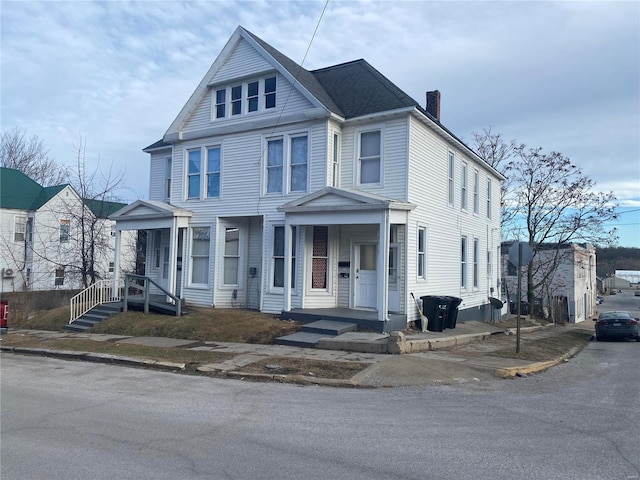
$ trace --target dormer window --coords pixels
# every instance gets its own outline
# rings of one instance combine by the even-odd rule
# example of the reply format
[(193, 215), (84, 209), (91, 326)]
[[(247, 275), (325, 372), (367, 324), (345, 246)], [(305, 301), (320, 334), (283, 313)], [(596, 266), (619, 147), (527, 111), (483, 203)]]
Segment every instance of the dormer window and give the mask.
[(212, 116), (213, 120), (223, 119), (252, 113), (272, 109), (276, 107), (277, 84), (277, 78), (274, 76), (263, 79), (255, 80), (225, 87), (214, 88), (212, 92)]

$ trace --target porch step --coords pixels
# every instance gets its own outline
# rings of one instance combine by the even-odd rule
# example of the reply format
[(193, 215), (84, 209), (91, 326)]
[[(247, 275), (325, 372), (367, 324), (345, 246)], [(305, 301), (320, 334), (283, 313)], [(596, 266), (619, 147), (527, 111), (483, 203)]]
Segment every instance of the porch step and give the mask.
[(305, 325), (301, 327), (301, 331), (293, 334), (277, 338), (275, 341), (276, 344), (283, 345), (312, 348), (317, 346), (320, 339), (330, 337), (335, 337), (344, 333), (356, 330), (357, 325), (352, 323), (324, 320), (319, 320)]
[(95, 307), (77, 319), (72, 323), (63, 327), (63, 330), (69, 332), (83, 332), (91, 328), (95, 325), (116, 314), (122, 312), (123, 308), (122, 303), (111, 303), (109, 304), (103, 304)]

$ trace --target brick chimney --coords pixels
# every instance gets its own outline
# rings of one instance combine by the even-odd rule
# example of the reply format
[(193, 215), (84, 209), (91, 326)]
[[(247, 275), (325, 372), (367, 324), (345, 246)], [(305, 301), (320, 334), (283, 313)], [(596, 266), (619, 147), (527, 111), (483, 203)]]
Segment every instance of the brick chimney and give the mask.
[(426, 92), (426, 111), (434, 117), (440, 122), (440, 107), (441, 95), (438, 89), (433, 91)]

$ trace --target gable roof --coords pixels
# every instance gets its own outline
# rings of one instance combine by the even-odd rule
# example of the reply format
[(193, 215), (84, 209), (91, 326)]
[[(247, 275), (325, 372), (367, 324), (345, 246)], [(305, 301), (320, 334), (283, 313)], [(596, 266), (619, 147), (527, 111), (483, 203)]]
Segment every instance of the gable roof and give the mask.
[(112, 214), (128, 205), (125, 203), (93, 199), (84, 199), (84, 203), (93, 213), (96, 217), (101, 218), (108, 218)]
[(46, 203), (58, 193), (69, 185), (66, 184), (48, 187), (43, 187), (19, 170), (4, 167), (0, 167), (0, 208), (24, 210), (36, 210)]

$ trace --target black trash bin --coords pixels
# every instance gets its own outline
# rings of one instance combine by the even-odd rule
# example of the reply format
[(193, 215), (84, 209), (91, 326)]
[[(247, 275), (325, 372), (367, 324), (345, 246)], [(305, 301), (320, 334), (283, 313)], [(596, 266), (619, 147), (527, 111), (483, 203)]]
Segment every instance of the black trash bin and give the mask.
[(457, 318), (458, 312), (458, 308), (462, 301), (459, 297), (448, 296), (443, 298), (448, 302), (447, 314), (445, 322), (445, 328), (449, 328), (452, 329), (456, 327)]
[(444, 297), (438, 296), (422, 296), (421, 299), (423, 307), (423, 314), (428, 318), (427, 329), (428, 331), (437, 332), (443, 332), (447, 320), (448, 302)]

